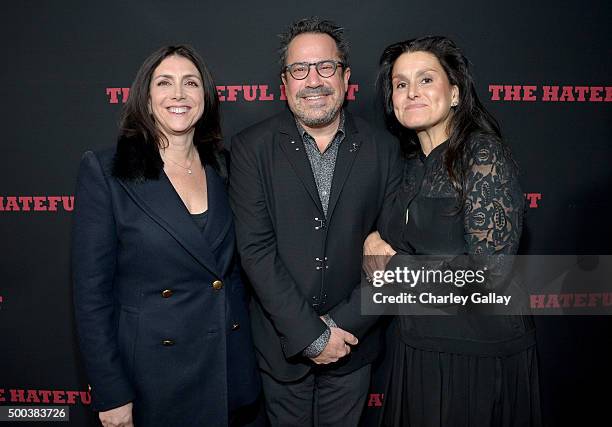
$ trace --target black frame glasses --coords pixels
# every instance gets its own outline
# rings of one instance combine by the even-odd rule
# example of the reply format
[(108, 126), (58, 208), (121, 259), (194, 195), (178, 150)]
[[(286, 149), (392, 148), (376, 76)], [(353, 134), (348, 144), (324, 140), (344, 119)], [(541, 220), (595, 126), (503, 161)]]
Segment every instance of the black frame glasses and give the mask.
[[(303, 80), (307, 78), (310, 72), (311, 67), (314, 66), (318, 74), (323, 78), (329, 78), (335, 75), (338, 67), (345, 67), (344, 63), (340, 61), (330, 60), (324, 60), (315, 63), (301, 62), (292, 63), (284, 67), (283, 71), (286, 72), (288, 71), (292, 78), (296, 80)], [(301, 75), (305, 72), (305, 75)]]

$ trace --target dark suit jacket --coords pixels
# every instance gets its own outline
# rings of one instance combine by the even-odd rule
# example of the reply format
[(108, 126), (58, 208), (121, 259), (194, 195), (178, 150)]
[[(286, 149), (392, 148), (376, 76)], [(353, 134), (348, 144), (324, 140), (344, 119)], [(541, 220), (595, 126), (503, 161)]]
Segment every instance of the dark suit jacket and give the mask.
[(260, 367), (281, 381), (295, 380), (306, 374), (313, 365), (311, 361), (301, 356), (301, 352), (324, 332), (325, 326), (318, 316), (328, 312), (339, 326), (357, 336), (360, 341), (349, 356), (328, 367), (339, 374), (349, 372), (371, 362), (376, 356), (380, 342), (380, 331), (372, 326), (375, 319), (360, 314), (360, 299), (357, 292), (361, 277), (362, 247), (365, 237), (373, 229), (383, 204), (389, 203), (401, 176), (399, 146), (387, 133), (375, 131), (363, 120), (346, 113), (345, 127), (346, 135), (338, 150), (326, 221), (311, 168), (293, 117), (290, 112), (286, 111), (241, 132), (231, 140), (230, 201), (234, 210), (239, 250), (244, 268), (248, 275), (256, 294), (250, 305), (253, 334)]
[(208, 224), (203, 234), (197, 227), (165, 174), (161, 171), (159, 178), (138, 182), (116, 178), (111, 174), (115, 149), (98, 153), (88, 152), (83, 156), (77, 184), (72, 247), (75, 313), (80, 345), (92, 391), (94, 410), (108, 410), (133, 400), (136, 426), (227, 425), (228, 410), (256, 400), (259, 389), (245, 296), (235, 252), (235, 232), (223, 181), (211, 167), (206, 167), (209, 210)]

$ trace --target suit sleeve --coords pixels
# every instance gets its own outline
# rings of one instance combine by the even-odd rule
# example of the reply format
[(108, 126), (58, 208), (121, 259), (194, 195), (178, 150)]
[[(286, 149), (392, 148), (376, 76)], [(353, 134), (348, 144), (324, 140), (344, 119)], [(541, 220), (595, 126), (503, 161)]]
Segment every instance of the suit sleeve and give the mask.
[[(329, 314), (339, 327), (353, 334), (360, 340), (376, 322), (379, 316), (371, 315), (362, 315), (361, 310), (362, 292), (372, 291), (373, 288), (366, 281), (365, 275), (362, 271), (361, 279), (361, 283), (356, 283), (355, 287), (353, 291), (346, 300), (332, 309)], [(403, 169), (403, 163), (398, 143), (394, 141), (388, 141), (389, 147), (386, 151), (386, 158), (383, 157), (387, 172), (384, 182), (384, 195), (377, 222), (378, 226), (385, 221), (386, 216), (390, 213), (395, 197), (398, 188), (401, 182)]]
[(94, 410), (103, 411), (123, 405), (133, 400), (135, 394), (122, 365), (119, 354), (117, 338), (117, 327), (113, 296), (113, 280), (116, 262), (117, 237), (108, 184), (104, 176), (100, 163), (93, 152), (88, 152), (83, 156), (78, 175), (76, 193), (76, 207), (73, 219), (72, 246), (73, 293), (76, 324), (80, 348), (84, 359), (86, 371), (92, 388), (92, 406)]
[(230, 200), (234, 212), (238, 247), (243, 266), (250, 280), (258, 300), (280, 336), (282, 348), (286, 359), (299, 354), (324, 332), (326, 327), (299, 289), (284, 264), (277, 251), (276, 238), (272, 220), (266, 204), (264, 188), (256, 154), (252, 149), (253, 144), (243, 141), (240, 136), (235, 136), (231, 141)]

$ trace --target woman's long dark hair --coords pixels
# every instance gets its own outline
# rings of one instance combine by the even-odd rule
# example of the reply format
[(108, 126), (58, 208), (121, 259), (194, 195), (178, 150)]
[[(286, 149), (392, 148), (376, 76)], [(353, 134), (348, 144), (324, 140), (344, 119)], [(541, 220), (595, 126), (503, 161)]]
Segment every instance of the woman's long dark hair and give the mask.
[(501, 142), (501, 134), (499, 126), (495, 118), (484, 108), (477, 95), (467, 59), (453, 41), (446, 37), (440, 36), (428, 36), (391, 44), (384, 51), (379, 61), (378, 88), (384, 107), (385, 122), (389, 130), (399, 138), (403, 153), (409, 157), (413, 157), (422, 150), (415, 131), (406, 128), (399, 123), (394, 113), (392, 98), (393, 91), (392, 80), (392, 70), (395, 62), (402, 54), (410, 52), (426, 52), (435, 55), (445, 72), (451, 85), (456, 85), (459, 90), (458, 106), (454, 107), (448, 125), (449, 136), (448, 145), (445, 155), (445, 163), (452, 185), (460, 195), (460, 200), (464, 199), (463, 185), (467, 164), (466, 143), (474, 133), (481, 133), (493, 136)]
[(218, 170), (224, 166), (219, 164), (222, 135), (220, 122), (219, 101), (216, 88), (211, 75), (203, 60), (191, 46), (185, 45), (165, 46), (151, 54), (144, 62), (138, 71), (129, 93), (129, 97), (123, 109), (120, 122), (118, 147), (114, 171), (128, 178), (137, 179), (156, 179), (164, 165), (158, 150), (167, 146), (168, 142), (166, 138), (156, 125), (153, 117), (149, 111), (150, 85), (153, 72), (165, 58), (175, 55), (183, 57), (191, 61), (198, 70), (202, 78), (204, 97), (204, 111), (201, 118), (196, 122), (193, 143), (197, 150), (203, 166), (209, 164)]

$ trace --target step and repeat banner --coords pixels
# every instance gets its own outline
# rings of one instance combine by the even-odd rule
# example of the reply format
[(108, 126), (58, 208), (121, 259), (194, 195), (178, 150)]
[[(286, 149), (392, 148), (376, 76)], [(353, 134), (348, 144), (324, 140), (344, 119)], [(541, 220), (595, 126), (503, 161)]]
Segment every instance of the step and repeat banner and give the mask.
[[(77, 168), (83, 151), (115, 145), (119, 115), (138, 67), (147, 55), (162, 45), (188, 43), (199, 51), (212, 71), (221, 101), (224, 138), (285, 108), (284, 90), (278, 74), (278, 35), (292, 20), (315, 15), (332, 19), (346, 28), (351, 45), (352, 73), (346, 108), (381, 125), (381, 113), (376, 103), (375, 80), (378, 59), (385, 45), (421, 35), (447, 35), (457, 42), (471, 62), (480, 98), (501, 123), (503, 133), (519, 164), (527, 211), (520, 254), (529, 255), (599, 256), (612, 253), (611, 193), (612, 175), (612, 55), (609, 26), (612, 8), (606, 1), (451, 1), (422, 2), (409, 0), (276, 2), (134, 0), (119, 2), (22, 1), (4, 4), (0, 28), (4, 59), (1, 67), (2, 131), (0, 175), (0, 406), (40, 405), (69, 411), (69, 426), (99, 425), (90, 408), (91, 397), (76, 342), (72, 310), (69, 256), (71, 217), (75, 206), (74, 191)], [(547, 426), (599, 425), (610, 417), (612, 317), (601, 315), (536, 315), (536, 320), (544, 418)], [(384, 399), (382, 379), (386, 361), (383, 357), (376, 367), (363, 425), (371, 425)], [(551, 308), (560, 303), (558, 296), (545, 294), (532, 299), (532, 308)], [(612, 305), (611, 295), (603, 294), (594, 303)], [(569, 304), (589, 299), (574, 294)]]

